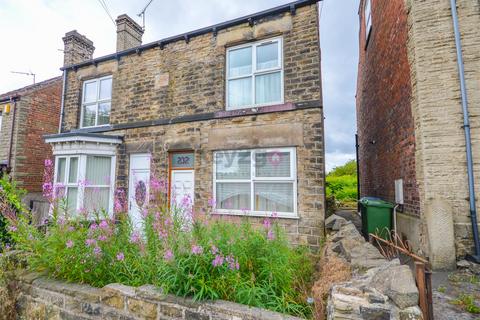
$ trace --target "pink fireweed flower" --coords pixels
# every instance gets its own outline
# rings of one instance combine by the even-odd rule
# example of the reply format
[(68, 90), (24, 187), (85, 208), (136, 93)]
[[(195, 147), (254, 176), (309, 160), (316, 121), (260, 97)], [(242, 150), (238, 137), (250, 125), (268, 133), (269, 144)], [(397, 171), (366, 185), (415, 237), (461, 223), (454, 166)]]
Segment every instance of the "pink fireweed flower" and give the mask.
[(50, 159), (45, 159), (44, 163), (45, 167), (49, 167), (53, 166), (53, 161)]
[(166, 183), (163, 179), (159, 179), (153, 175), (150, 180), (150, 185), (151, 189), (153, 192), (157, 192), (166, 193), (167, 189), (166, 187)]
[(107, 229), (109, 226), (108, 222), (106, 220), (102, 220), (99, 224), (98, 226), (102, 229)]
[(61, 199), (65, 197), (65, 191), (66, 189), (64, 184), (62, 183), (55, 183), (53, 187), (54, 189), (54, 200)]
[(211, 248), (210, 252), (214, 255), (216, 255), (219, 251), (219, 249), (214, 245), (212, 245)]
[(75, 227), (71, 226), (69, 226), (67, 230), (71, 232), (75, 231)]
[(106, 235), (101, 235), (98, 237), (98, 241), (107, 241), (107, 239), (108, 239)]
[(91, 224), (89, 229), (93, 231), (97, 229), (98, 227), (99, 226), (95, 223)]
[(174, 257), (173, 252), (170, 250), (166, 250), (164, 254), (164, 256), (163, 256), (166, 261), (172, 261)]
[(273, 230), (270, 229), (267, 234), (267, 239), (269, 240), (273, 240), (275, 239), (275, 235), (273, 231)]
[(95, 244), (96, 243), (95, 239), (89, 239), (91, 238), (87, 239), (86, 238), (85, 244), (88, 248), (89, 247)]
[(124, 261), (124, 254), (123, 252), (119, 252), (116, 256), (117, 260), (120, 261)]
[(98, 247), (96, 247), (93, 249), (93, 253), (97, 256), (101, 255), (102, 251), (100, 247), (96, 246)]
[(203, 253), (203, 248), (201, 246), (193, 245), (191, 249), (191, 252), (195, 255), (199, 255)]
[(13, 226), (9, 226), (8, 230), (11, 232), (15, 232), (19, 229), (17, 227), (12, 225)]
[(271, 222), (269, 218), (265, 218), (267, 219), (264, 219), (263, 224), (264, 228), (268, 230), (268, 228), (269, 230), (271, 226)]
[(221, 255), (217, 254), (212, 262), (213, 267), (218, 267), (222, 265), (223, 265), (224, 259), (225, 258)]
[(136, 231), (134, 232), (133, 232), (130, 238), (130, 242), (133, 243), (139, 243), (141, 239), (140, 234)]
[(239, 269), (239, 265), (238, 260), (235, 259), (232, 255), (228, 255), (225, 259), (227, 263), (229, 268), (232, 270), (237, 270)]
[(272, 212), (272, 215), (271, 215), (273, 219), (276, 219), (278, 217), (278, 213), (276, 212)]
[(74, 244), (75, 243), (71, 240), (68, 240), (66, 243), (66, 247), (68, 248), (72, 248)]
[(141, 211), (141, 215), (143, 219), (146, 219), (147, 218), (149, 213), (147, 209), (148, 208), (143, 208)]
[(214, 206), (215, 208), (216, 202), (214, 198), (213, 198), (209, 198), (208, 201), (208, 206), (213, 208)]
[(114, 205), (114, 209), (115, 213), (126, 212), (127, 210), (127, 204), (126, 193), (124, 189), (122, 188), (117, 188), (119, 189), (115, 190)]
[(43, 194), (44, 197), (50, 200), (52, 198), (53, 194), (53, 184), (50, 182), (44, 182), (42, 186), (42, 190)]

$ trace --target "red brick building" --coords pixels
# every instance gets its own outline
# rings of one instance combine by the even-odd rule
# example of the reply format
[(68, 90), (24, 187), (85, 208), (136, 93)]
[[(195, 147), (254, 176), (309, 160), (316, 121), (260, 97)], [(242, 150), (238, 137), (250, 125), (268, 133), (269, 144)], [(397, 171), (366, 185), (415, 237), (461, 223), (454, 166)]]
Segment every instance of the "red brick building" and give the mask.
[[(449, 1), (379, 0), (361, 0), (359, 10), (360, 25), (359, 40), (359, 60), (356, 99), (361, 196), (375, 196), (398, 204), (397, 229), (401, 236), (409, 240), (414, 248), (422, 254), (430, 258), (434, 267), (447, 268), (454, 266), (455, 258), (474, 253), (473, 228), (474, 223), (469, 192), (464, 124), (460, 86), (457, 50), (453, 21), (454, 13), (458, 11), (459, 35), (464, 61), (466, 90), (469, 102), (473, 155), (480, 150), (479, 116), (480, 112), (480, 96), (479, 91), (480, 63), (478, 26), (480, 22), (480, 2), (457, 0), (457, 7), (451, 8)], [(480, 172), (476, 163), (474, 169), (476, 187), (479, 191)]]
[(62, 80), (60, 76), (0, 95), (0, 165), (10, 171), (12, 177), (21, 188), (25, 189), (28, 193), (24, 200), (26, 205), (36, 210), (44, 210), (45, 205), (42, 195), (42, 184), (44, 164), (44, 160), (52, 156), (51, 147), (43, 142), (43, 135), (58, 132), (60, 117), (61, 94)]

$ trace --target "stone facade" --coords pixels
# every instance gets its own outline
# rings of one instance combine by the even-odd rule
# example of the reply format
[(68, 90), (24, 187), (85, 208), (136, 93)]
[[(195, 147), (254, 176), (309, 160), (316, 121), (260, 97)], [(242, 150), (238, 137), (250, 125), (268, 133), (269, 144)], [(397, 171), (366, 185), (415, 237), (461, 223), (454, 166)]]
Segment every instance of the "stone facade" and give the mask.
[[(212, 32), (202, 34), (122, 55), (115, 56), (92, 63), (88, 62), (66, 69), (67, 81), (62, 128), (63, 133), (92, 133), (121, 136), (124, 142), (117, 149), (116, 186), (128, 189), (129, 182), (129, 156), (133, 153), (150, 152), (155, 169), (161, 177), (167, 177), (169, 172), (169, 154), (173, 151), (192, 150), (195, 155), (195, 193), (194, 198), (195, 210), (205, 209), (209, 198), (213, 197), (213, 152), (219, 150), (230, 150), (264, 148), (295, 147), (297, 160), (297, 217), (280, 219), (293, 243), (310, 245), (314, 249), (318, 249), (323, 232), (324, 206), (324, 153), (323, 120), (320, 71), (320, 54), (317, 3), (313, 1), (299, 7), (293, 12), (288, 11), (257, 19), (252, 24), (242, 23)], [(283, 82), (284, 104), (228, 111), (225, 107), (226, 59), (227, 48), (235, 45), (280, 36), (283, 40)], [(80, 130), (82, 86), (84, 81), (108, 75), (112, 76), (112, 103), (109, 126)], [(251, 218), (260, 223), (262, 218)], [(239, 216), (228, 216), (234, 220)]]
[[(415, 247), (431, 258), (438, 267), (454, 267), (453, 250), (457, 257), (473, 252), (472, 232), (469, 209), (465, 143), (458, 71), (451, 10), (449, 1), (423, 1), (397, 0), (386, 3), (372, 0), (372, 35), (366, 47), (364, 37), (360, 39), (361, 60), (360, 58), (357, 97), (357, 107), (360, 144), (360, 156), (362, 183), (362, 195), (380, 196), (391, 201), (395, 200), (392, 193), (395, 179), (403, 178), (405, 200), (414, 199), (414, 205), (406, 202), (398, 221), (399, 229), (404, 236), (411, 240)], [(480, 37), (477, 31), (480, 23), (480, 5), (479, 1), (459, 0), (457, 4), (465, 70), (470, 115), (477, 196), (479, 191), (480, 168), (474, 155), (480, 147), (479, 117), (480, 107)], [(379, 122), (385, 125), (382, 137), (372, 137), (373, 132), (368, 126), (378, 127)], [(374, 56), (383, 67), (384, 73), (375, 73)], [(369, 97), (382, 95), (389, 99), (379, 99), (376, 106), (369, 105), (375, 98)], [(360, 26), (364, 27), (363, 0), (360, 9)], [(373, 109), (379, 117), (370, 119), (368, 113)], [(389, 49), (396, 47), (400, 49), (392, 55)], [(376, 145), (369, 144), (373, 138), (379, 139)], [(451, 258), (437, 260), (439, 254)], [(380, 173), (381, 180), (375, 180), (376, 172)], [(390, 32), (390, 37), (381, 36), (386, 32)], [(402, 108), (398, 110), (399, 100)]]
[(21, 319), (152, 319), (198, 319), (202, 320), (217, 319), (233, 320), (248, 319), (254, 320), (269, 319), (276, 319), (295, 320), (299, 318), (239, 304), (220, 300), (216, 301), (196, 302), (188, 298), (182, 298), (165, 294), (159, 289), (151, 285), (145, 285), (137, 288), (118, 284), (111, 284), (101, 288), (95, 288), (87, 285), (71, 284), (43, 278), (36, 274), (23, 274), (18, 281), (18, 295), (16, 303), (16, 318)]
[[(27, 206), (30, 205), (30, 200), (35, 200), (35, 205), (40, 205), (39, 209), (43, 209), (42, 189), (44, 160), (51, 157), (51, 147), (43, 142), (43, 135), (57, 133), (60, 119), (60, 106), (62, 81), (60, 76), (34, 85), (0, 95), (0, 100), (12, 98), (15, 102), (10, 102), (11, 110), (9, 114), (2, 114), (2, 129), (0, 133), (0, 161), (8, 163), (11, 168), (11, 176), (17, 182), (18, 186), (25, 189), (28, 193), (24, 200)], [(11, 134), (12, 125), (14, 125), (13, 138)], [(0, 104), (2, 110), (5, 104)], [(8, 154), (11, 147), (11, 155)]]

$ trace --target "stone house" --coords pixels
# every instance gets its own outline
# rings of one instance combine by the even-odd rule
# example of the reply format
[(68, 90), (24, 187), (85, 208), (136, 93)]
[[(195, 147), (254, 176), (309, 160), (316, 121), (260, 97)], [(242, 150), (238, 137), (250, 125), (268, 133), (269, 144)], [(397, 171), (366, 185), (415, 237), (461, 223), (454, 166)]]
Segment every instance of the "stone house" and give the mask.
[[(480, 35), (477, 30), (480, 23), (480, 1), (456, 0), (456, 6), (451, 7), (450, 1), (378, 0), (361, 0), (360, 5), (359, 61), (356, 99), (361, 196), (376, 196), (397, 203), (397, 230), (402, 236), (410, 241), (414, 248), (430, 258), (434, 267), (441, 268), (454, 267), (456, 258), (470, 254), (475, 255), (473, 231), (475, 213), (474, 198), (479, 198), (480, 166), (477, 156), (480, 149)], [(476, 193), (474, 197), (470, 197), (467, 155), (466, 130), (471, 130), (471, 146), (473, 150), (473, 177)], [(462, 59), (458, 57), (453, 19), (458, 12), (459, 40), (465, 73), (466, 94), (462, 100), (459, 65)], [(468, 102), (470, 126), (466, 125), (462, 108), (463, 100)]]
[(29, 192), (24, 199), (26, 205), (41, 215), (46, 214), (46, 202), (42, 195), (42, 188), (44, 161), (52, 156), (51, 147), (43, 141), (43, 135), (57, 133), (60, 119), (61, 92), (62, 82), (61, 77), (57, 77), (6, 93), (0, 95), (0, 166), (3, 171), (7, 171), (20, 187)]
[(56, 163), (56, 181), (65, 184), (69, 206), (72, 211), (102, 207), (113, 213), (114, 189), (124, 189), (127, 197), (130, 216), (135, 225), (140, 221), (139, 205), (135, 196), (137, 190), (148, 190), (152, 173), (167, 180), (169, 200), (172, 205), (187, 197), (197, 212), (206, 209), (210, 198), (216, 201), (215, 214), (235, 220), (246, 215), (260, 225), (265, 217), (275, 213), (293, 243), (307, 244), (316, 250), (323, 234), (324, 208), (324, 156), (323, 117), (320, 72), (319, 20), (317, 1), (303, 0), (147, 44), (141, 44), (143, 29), (127, 15), (117, 17), (117, 52), (106, 56), (92, 59), (94, 48), (92, 41), (75, 31), (67, 33), (63, 39), (65, 44), (63, 101), (60, 134), (45, 136), (46, 142), (52, 144)]

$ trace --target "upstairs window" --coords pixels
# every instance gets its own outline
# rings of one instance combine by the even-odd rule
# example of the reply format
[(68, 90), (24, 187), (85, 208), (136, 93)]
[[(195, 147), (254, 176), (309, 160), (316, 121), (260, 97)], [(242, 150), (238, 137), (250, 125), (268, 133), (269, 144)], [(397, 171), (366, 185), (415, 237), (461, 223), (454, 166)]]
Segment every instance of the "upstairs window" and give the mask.
[(83, 84), (83, 91), (81, 117), (81, 127), (83, 128), (107, 125), (110, 123), (111, 102), (112, 84), (112, 77), (110, 76), (85, 81)]
[(364, 6), (364, 10), (365, 28), (365, 33), (366, 31), (365, 38), (367, 42), (372, 28), (371, 8), (371, 0), (365, 0)]
[(283, 79), (282, 38), (276, 38), (238, 46), (227, 49), (227, 82), (226, 84), (227, 110), (231, 110), (283, 103)]

